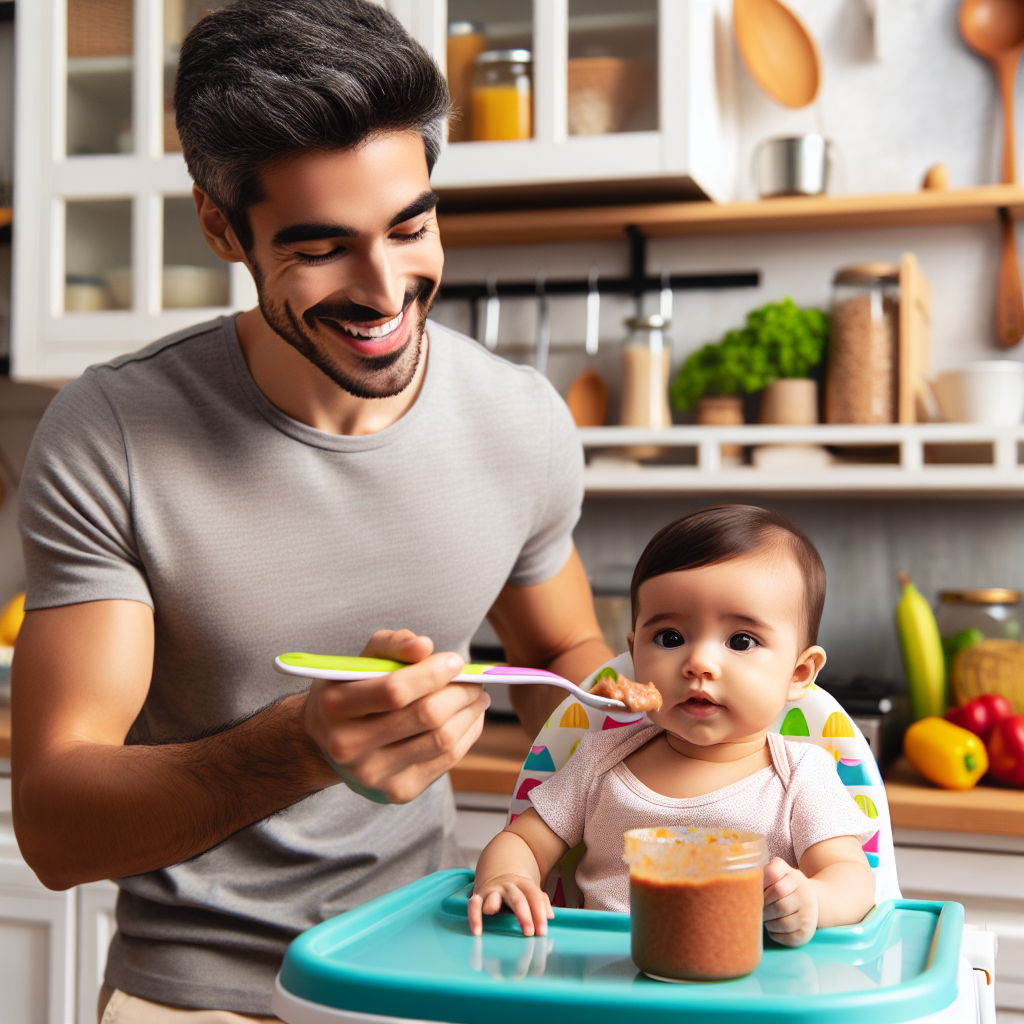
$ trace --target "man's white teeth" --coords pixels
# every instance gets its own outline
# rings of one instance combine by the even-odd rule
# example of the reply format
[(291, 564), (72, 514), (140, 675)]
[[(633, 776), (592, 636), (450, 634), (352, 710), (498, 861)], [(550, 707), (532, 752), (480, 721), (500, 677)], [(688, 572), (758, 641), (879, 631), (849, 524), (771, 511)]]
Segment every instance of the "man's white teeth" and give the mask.
[(344, 325), (346, 331), (357, 337), (376, 340), (386, 337), (395, 331), (402, 323), (404, 316), (404, 309), (399, 315), (381, 325), (368, 328), (364, 328), (349, 324)]

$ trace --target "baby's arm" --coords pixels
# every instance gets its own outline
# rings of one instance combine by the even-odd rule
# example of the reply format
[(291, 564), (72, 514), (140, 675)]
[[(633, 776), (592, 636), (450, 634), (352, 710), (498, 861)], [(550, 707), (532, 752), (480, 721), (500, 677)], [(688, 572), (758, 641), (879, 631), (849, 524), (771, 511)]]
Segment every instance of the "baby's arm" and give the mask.
[(857, 923), (874, 904), (874, 877), (857, 839), (852, 836), (839, 836), (815, 844), (807, 848), (800, 860), (799, 871), (777, 856), (764, 870), (765, 927), (776, 942), (793, 947), (803, 945), (813, 936), (815, 929)]
[(468, 903), (468, 915), (472, 935), (482, 935), (482, 914), (492, 915), (499, 911), (504, 901), (514, 913), (525, 936), (546, 935), (546, 921), (554, 915), (547, 896), (540, 885), (568, 849), (568, 845), (552, 831), (534, 809), (530, 808), (518, 817), (489, 843), (482, 853), (478, 862), (473, 894)]

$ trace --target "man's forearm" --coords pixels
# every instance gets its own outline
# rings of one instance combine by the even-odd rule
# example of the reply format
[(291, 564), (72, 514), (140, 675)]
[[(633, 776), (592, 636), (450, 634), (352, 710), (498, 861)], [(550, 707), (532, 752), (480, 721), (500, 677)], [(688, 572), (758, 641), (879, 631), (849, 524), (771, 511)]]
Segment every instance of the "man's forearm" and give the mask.
[(47, 886), (60, 889), (98, 879), (122, 877), (161, 868), (193, 857), (249, 825), (339, 780), (302, 725), (306, 694), (284, 698), (230, 730), (193, 742), (151, 746), (125, 746), (87, 742), (71, 743), (14, 779), (14, 817), (18, 842), (26, 859)]

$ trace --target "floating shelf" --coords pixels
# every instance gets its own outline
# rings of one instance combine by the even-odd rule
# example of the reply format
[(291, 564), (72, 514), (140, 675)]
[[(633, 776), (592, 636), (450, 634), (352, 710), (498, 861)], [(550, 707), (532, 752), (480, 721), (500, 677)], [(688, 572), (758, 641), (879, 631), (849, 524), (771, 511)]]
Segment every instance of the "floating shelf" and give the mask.
[[(578, 432), (589, 459), (584, 477), (587, 496), (644, 495), (726, 492), (746, 492), (888, 496), (900, 493), (939, 497), (947, 495), (996, 496), (1024, 495), (1024, 467), (1020, 460), (1024, 426), (994, 428), (973, 424), (938, 423), (909, 425), (738, 426), (734, 427), (680, 426), (659, 430), (617, 427), (584, 428)], [(772, 469), (730, 464), (721, 451), (724, 444), (748, 449), (763, 445), (812, 445), (854, 450), (851, 457), (865, 458), (865, 449), (898, 450), (898, 462), (886, 463), (840, 461), (832, 465), (803, 468)], [(614, 450), (642, 445), (689, 450), (695, 465), (680, 465), (619, 461)], [(984, 457), (990, 462), (963, 464), (966, 451), (968, 458)]]
[(783, 197), (766, 200), (722, 204), (700, 201), (560, 209), (518, 210), (500, 212), (441, 214), (439, 219), (442, 242), (448, 247), (626, 239), (626, 227), (633, 224), (647, 237), (668, 237), (988, 222), (997, 220), (999, 207), (1007, 207), (1016, 216), (1024, 215), (1024, 187), (1016, 185), (989, 185), (970, 188), (859, 196)]

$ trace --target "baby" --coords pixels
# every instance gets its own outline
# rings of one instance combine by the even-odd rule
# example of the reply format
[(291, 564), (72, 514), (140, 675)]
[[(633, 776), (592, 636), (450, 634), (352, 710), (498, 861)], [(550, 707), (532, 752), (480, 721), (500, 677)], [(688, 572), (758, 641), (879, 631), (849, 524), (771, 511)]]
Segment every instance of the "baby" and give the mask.
[(582, 842), (587, 846), (575, 874), (586, 908), (629, 912), (629, 876), (622, 859), (625, 830), (668, 825), (741, 828), (765, 835), (771, 860), (764, 871), (764, 922), (774, 941), (793, 947), (806, 943), (818, 928), (859, 922), (874, 903), (874, 879), (861, 846), (876, 830), (841, 784), (832, 754), (813, 744), (787, 741), (767, 729), (788, 701), (799, 699), (821, 671), (827, 654), (815, 641), (825, 598), (825, 573), (820, 557), (808, 538), (781, 514), (750, 506), (728, 505), (702, 509), (676, 520), (653, 537), (639, 560), (631, 585), (633, 629), (628, 638), (637, 680), (654, 683), (664, 701), (637, 724), (585, 735), (564, 768), (530, 793), (533, 805), (490, 842), (479, 859), (468, 915), (473, 935), (482, 934), (482, 914), (495, 914), (505, 902), (515, 914), (525, 935), (544, 934), (553, 912), (541, 884), (565, 853)]

